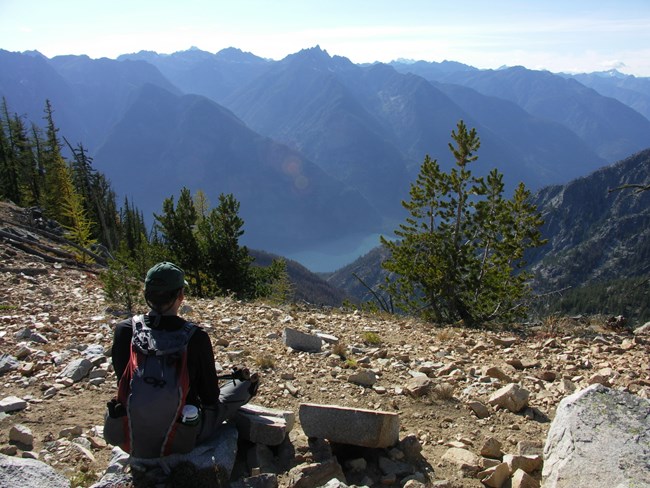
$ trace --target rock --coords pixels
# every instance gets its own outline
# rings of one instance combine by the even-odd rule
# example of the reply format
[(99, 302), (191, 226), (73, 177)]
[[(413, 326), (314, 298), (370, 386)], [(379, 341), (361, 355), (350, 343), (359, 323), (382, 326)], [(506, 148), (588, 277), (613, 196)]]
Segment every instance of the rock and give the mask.
[(442, 460), (454, 464), (466, 475), (472, 476), (480, 470), (480, 457), (468, 450), (460, 448), (449, 448), (442, 457)]
[(229, 485), (230, 488), (278, 488), (278, 480), (276, 474), (263, 473), (258, 475), (245, 478), (232, 482)]
[(82, 434), (83, 430), (82, 426), (78, 425), (77, 425), (73, 427), (67, 427), (59, 431), (59, 438), (66, 438), (79, 436)]
[(409, 479), (403, 484), (402, 488), (424, 488), (426, 487), (425, 483), (422, 482), (415, 479)]
[(494, 366), (486, 369), (484, 374), (489, 377), (497, 379), (505, 383), (512, 383), (512, 378), (499, 368)]
[(10, 441), (27, 447), (30, 449), (32, 448), (34, 439), (32, 432), (27, 426), (21, 424), (17, 424), (11, 427), (9, 435)]
[(305, 464), (297, 466), (291, 469), (288, 474), (288, 488), (316, 488), (324, 485), (334, 478), (346, 484), (346, 479), (341, 467), (334, 457), (331, 459), (321, 463)]
[(286, 436), (292, 429), (295, 422), (295, 415), (293, 412), (267, 408), (251, 404), (247, 404), (240, 408), (235, 417), (235, 421), (241, 437), (246, 440), (271, 446), (275, 446), (281, 444), (284, 440)]
[(479, 419), (483, 419), (490, 416), (490, 412), (488, 408), (482, 402), (476, 401), (470, 401), (467, 405), (474, 413)]
[(317, 333), (315, 334), (325, 342), (329, 344), (338, 344), (339, 342), (339, 338), (333, 335), (324, 333)]
[(555, 381), (557, 377), (557, 373), (554, 372), (554, 371), (546, 370), (541, 372), (536, 376), (540, 379), (547, 382), (553, 382)]
[(488, 402), (492, 405), (496, 405), (502, 408), (505, 408), (514, 413), (516, 413), (524, 409), (528, 405), (529, 392), (515, 383), (511, 383), (493, 393), (489, 398)]
[(494, 459), (500, 459), (503, 455), (501, 449), (502, 445), (500, 441), (493, 437), (489, 437), (485, 442), (482, 447), (480, 451), (481, 456)]
[(415, 397), (420, 397), (426, 395), (431, 389), (433, 382), (425, 375), (417, 376), (409, 379), (405, 389), (407, 393)]
[(535, 441), (526, 440), (517, 442), (517, 455), (543, 455), (544, 444), (540, 441)]
[(362, 409), (355, 409), (332, 405), (301, 404), (299, 408), (299, 415), (302, 428), (307, 436), (327, 439), (333, 442), (375, 448), (390, 447), (395, 445), (399, 439), (399, 416), (394, 413)]
[(505, 347), (510, 347), (517, 343), (518, 338), (514, 337), (502, 337), (494, 336), (490, 338), (496, 346), (497, 345)]
[(507, 463), (510, 469), (510, 473), (514, 473), (516, 470), (520, 469), (529, 474), (530, 474), (542, 468), (543, 460), (542, 456), (536, 455), (519, 455), (507, 454), (503, 456), (503, 462)]
[(453, 488), (453, 485), (451, 481), (445, 479), (443, 480), (437, 480), (432, 482), (430, 486), (433, 488)]
[(413, 434), (409, 434), (399, 441), (398, 448), (403, 454), (406, 461), (416, 465), (421, 458), (422, 446), (417, 436)]
[(15, 396), (4, 397), (0, 402), (0, 412), (9, 412), (26, 409), (28, 403), (24, 400)]
[(284, 329), (283, 338), (285, 345), (295, 350), (309, 352), (320, 352), (322, 348), (322, 339), (316, 335), (305, 333), (288, 327)]
[(82, 457), (89, 461), (94, 463), (96, 460), (94, 456), (90, 450), (84, 446), (81, 445), (75, 442), (73, 442), (69, 445), (71, 445), (73, 449), (77, 451)]
[(353, 374), (348, 377), (348, 382), (364, 386), (371, 387), (377, 382), (377, 378), (375, 373), (370, 370), (361, 370)]
[(73, 382), (77, 382), (86, 377), (92, 368), (92, 364), (91, 361), (85, 358), (79, 358), (69, 363), (59, 375), (59, 377), (64, 378), (70, 378)]
[(549, 430), (544, 450), (543, 484), (545, 488), (608, 486), (650, 486), (650, 401), (622, 391), (612, 390), (597, 384), (577, 392), (561, 401)]
[(487, 469), (479, 473), (479, 477), (484, 485), (493, 488), (501, 488), (504, 483), (510, 476), (510, 471), (506, 463), (501, 463), (493, 467)]
[(637, 328), (633, 330), (634, 335), (650, 335), (650, 322), (646, 322), (644, 325)]
[[(223, 473), (228, 479), (233, 469), (237, 453), (237, 443), (238, 433), (236, 427), (227, 423), (222, 425), (210, 440), (196, 447), (190, 452), (186, 454), (172, 454), (164, 458), (164, 470), (172, 470), (178, 465), (189, 464), (197, 474), (205, 473), (207, 477), (214, 477), (215, 472)], [(129, 462), (129, 456), (119, 448), (113, 447), (113, 457), (103, 477), (92, 488), (113, 488), (117, 486), (131, 486), (133, 480), (128, 476), (124, 476), (125, 464)], [(131, 457), (130, 464), (137, 470), (146, 470), (157, 469), (161, 467), (159, 459), (146, 459), (140, 458), (136, 461)]]
[(309, 450), (311, 451), (313, 460), (315, 462), (323, 462), (332, 459), (333, 455), (331, 444), (328, 440), (321, 438), (313, 437), (309, 437), (308, 442)]
[(384, 456), (380, 456), (378, 460), (378, 464), (379, 468), (384, 475), (394, 475), (397, 477), (403, 477), (407, 475), (413, 474), (414, 470), (413, 466), (407, 463), (399, 461), (392, 460)]
[(248, 449), (247, 454), (247, 461), (248, 467), (251, 472), (255, 468), (259, 469), (260, 473), (269, 473), (278, 474), (279, 471), (274, 462), (274, 455), (270, 448), (266, 445), (257, 443)]
[(540, 486), (539, 482), (521, 469), (517, 469), (512, 476), (511, 481), (511, 488), (539, 488)]
[(350, 459), (345, 462), (345, 466), (348, 470), (360, 472), (365, 472), (367, 468), (367, 461), (362, 457), (360, 458)]
[(70, 481), (60, 474), (48, 465), (35, 459), (11, 457), (0, 454), (0, 485), (4, 488), (70, 488)]
[(0, 354), (0, 375), (13, 370), (17, 370), (20, 366), (20, 363), (16, 357), (6, 354)]

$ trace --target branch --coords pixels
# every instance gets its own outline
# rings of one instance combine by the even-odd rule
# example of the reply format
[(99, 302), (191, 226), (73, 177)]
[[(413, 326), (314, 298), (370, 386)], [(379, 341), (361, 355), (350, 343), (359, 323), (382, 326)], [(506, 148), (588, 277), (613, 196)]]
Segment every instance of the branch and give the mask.
[(389, 307), (385, 300), (381, 297), (370, 287), (355, 273), (351, 274), (367, 289), (368, 289), (383, 310), (388, 313), (393, 313), (392, 306), (389, 309)]

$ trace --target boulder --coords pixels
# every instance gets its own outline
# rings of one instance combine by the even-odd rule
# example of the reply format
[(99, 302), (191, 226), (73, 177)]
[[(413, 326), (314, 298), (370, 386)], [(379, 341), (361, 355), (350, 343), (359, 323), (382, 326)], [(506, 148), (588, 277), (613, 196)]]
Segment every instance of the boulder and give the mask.
[(235, 417), (235, 422), (239, 431), (240, 438), (256, 443), (272, 446), (281, 444), (294, 425), (295, 421), (295, 415), (293, 412), (263, 407), (251, 404), (248, 404), (241, 407), (238, 411)]
[(399, 441), (399, 416), (394, 413), (362, 409), (355, 409), (332, 405), (301, 404), (299, 408), (299, 414), (301, 425), (305, 434), (309, 437), (327, 439), (332, 442), (374, 448), (392, 447)]
[(341, 481), (346, 484), (346, 479), (340, 464), (333, 458), (329, 460), (321, 463), (304, 464), (297, 466), (291, 469), (288, 475), (289, 478), (287, 486), (290, 488), (314, 488), (322, 486), (334, 479)]
[(521, 469), (517, 469), (512, 476), (511, 481), (511, 488), (539, 488), (540, 486), (539, 482)]
[(496, 366), (492, 366), (485, 369), (484, 374), (489, 377), (497, 379), (503, 383), (512, 383), (512, 378), (502, 370)]
[(322, 348), (322, 339), (316, 335), (306, 333), (287, 327), (283, 333), (283, 338), (285, 345), (295, 350), (307, 352), (320, 352)]
[(650, 486), (650, 401), (628, 393), (610, 389), (596, 383), (563, 399), (560, 403), (549, 431), (544, 449), (543, 486), (547, 488), (609, 486), (613, 487)]
[(503, 456), (503, 462), (509, 466), (511, 474), (520, 469), (529, 474), (530, 474), (542, 468), (543, 462), (542, 456), (536, 455), (519, 455), (507, 454)]
[(501, 488), (504, 483), (510, 476), (510, 471), (506, 463), (499, 463), (498, 465), (491, 467), (478, 474), (482, 483), (486, 486), (493, 488)]
[(433, 384), (431, 379), (425, 375), (421, 375), (410, 378), (405, 388), (406, 391), (411, 395), (415, 397), (420, 397), (426, 395), (431, 389)]
[(363, 386), (370, 387), (374, 385), (377, 381), (377, 376), (373, 371), (369, 370), (361, 370), (356, 372), (348, 377), (348, 382), (356, 384)]
[(6, 354), (0, 354), (0, 375), (4, 374), (4, 373), (18, 369), (20, 366), (20, 362), (16, 357)]
[(471, 476), (479, 471), (481, 466), (481, 461), (480, 457), (470, 451), (465, 449), (452, 447), (448, 449), (442, 457), (442, 460), (456, 465), (463, 473)]
[(529, 392), (514, 382), (493, 393), (489, 398), (488, 402), (492, 405), (496, 405), (502, 408), (505, 408), (514, 413), (516, 413), (524, 409), (528, 404)]
[(91, 361), (85, 358), (79, 358), (69, 363), (59, 375), (59, 377), (66, 378), (70, 378), (72, 381), (77, 382), (87, 376), (93, 366)]
[(26, 409), (28, 403), (24, 400), (15, 396), (10, 396), (4, 398), (0, 400), (0, 412), (9, 412)]
[(11, 427), (9, 437), (11, 442), (14, 442), (23, 446), (31, 448), (33, 445), (34, 438), (31, 429), (24, 425), (20, 424), (17, 424)]
[(633, 330), (634, 335), (650, 335), (650, 322), (648, 322), (643, 325)]
[(502, 447), (502, 443), (495, 438), (490, 436), (484, 443), (481, 449), (480, 454), (485, 457), (493, 459), (499, 459), (503, 456)]
[(113, 447), (113, 456), (103, 477), (90, 488), (114, 488), (120, 486), (133, 486), (133, 480), (130, 474), (126, 471), (126, 466), (130, 464), (135, 467), (131, 471), (151, 473), (152, 478), (156, 479), (156, 473), (160, 473), (165, 479), (169, 477), (168, 473), (172, 473), (172, 476), (182, 476), (183, 472), (187, 472), (187, 476), (197, 479), (197, 486), (201, 486), (197, 478), (205, 478), (209, 480), (219, 475), (229, 478), (235, 463), (237, 452), (238, 433), (236, 427), (230, 424), (224, 424), (210, 440), (196, 447), (190, 452), (186, 454), (174, 454), (160, 458), (152, 459), (132, 458), (118, 447)]
[(71, 484), (69, 480), (57, 472), (50, 466), (40, 461), (33, 459), (12, 457), (0, 454), (0, 485), (4, 488), (69, 488)]
[(483, 419), (490, 416), (490, 412), (486, 405), (481, 402), (477, 401), (470, 401), (467, 405), (479, 419)]

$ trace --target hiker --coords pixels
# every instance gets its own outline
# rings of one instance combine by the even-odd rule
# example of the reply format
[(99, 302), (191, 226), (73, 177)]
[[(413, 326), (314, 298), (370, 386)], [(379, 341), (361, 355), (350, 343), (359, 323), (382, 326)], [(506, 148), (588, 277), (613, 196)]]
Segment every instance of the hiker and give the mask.
[(238, 408), (245, 404), (255, 395), (258, 385), (257, 375), (250, 376), (244, 368), (234, 370), (227, 383), (219, 388), (213, 350), (209, 336), (203, 329), (177, 315), (184, 298), (184, 290), (187, 285), (182, 269), (170, 262), (161, 262), (152, 267), (146, 275), (144, 295), (150, 310), (148, 314), (136, 316), (118, 323), (115, 329), (112, 350), (112, 361), (118, 381), (118, 394), (108, 405), (104, 435), (108, 443), (118, 446), (135, 458), (156, 458), (177, 453), (186, 453), (213, 436), (223, 422), (234, 416)]

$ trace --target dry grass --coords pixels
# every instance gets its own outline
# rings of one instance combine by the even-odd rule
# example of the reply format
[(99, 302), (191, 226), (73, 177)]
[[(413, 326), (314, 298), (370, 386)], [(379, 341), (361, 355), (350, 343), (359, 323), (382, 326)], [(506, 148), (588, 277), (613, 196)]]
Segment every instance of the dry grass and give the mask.
[(363, 340), (366, 344), (376, 346), (382, 344), (382, 340), (378, 333), (368, 331), (363, 333)]
[(341, 359), (345, 359), (347, 356), (347, 346), (346, 344), (342, 342), (337, 342), (339, 343), (334, 344), (332, 348), (332, 353), (339, 356)]
[(258, 368), (263, 369), (273, 369), (275, 366), (275, 360), (272, 356), (267, 354), (268, 355), (259, 356), (255, 358), (255, 363)]
[(433, 394), (440, 400), (448, 401), (454, 399), (454, 388), (452, 384), (446, 383), (442, 383), (435, 386), (432, 390)]
[(446, 342), (454, 338), (454, 330), (448, 327), (442, 329), (437, 332), (435, 336), (437, 341), (440, 342)]

